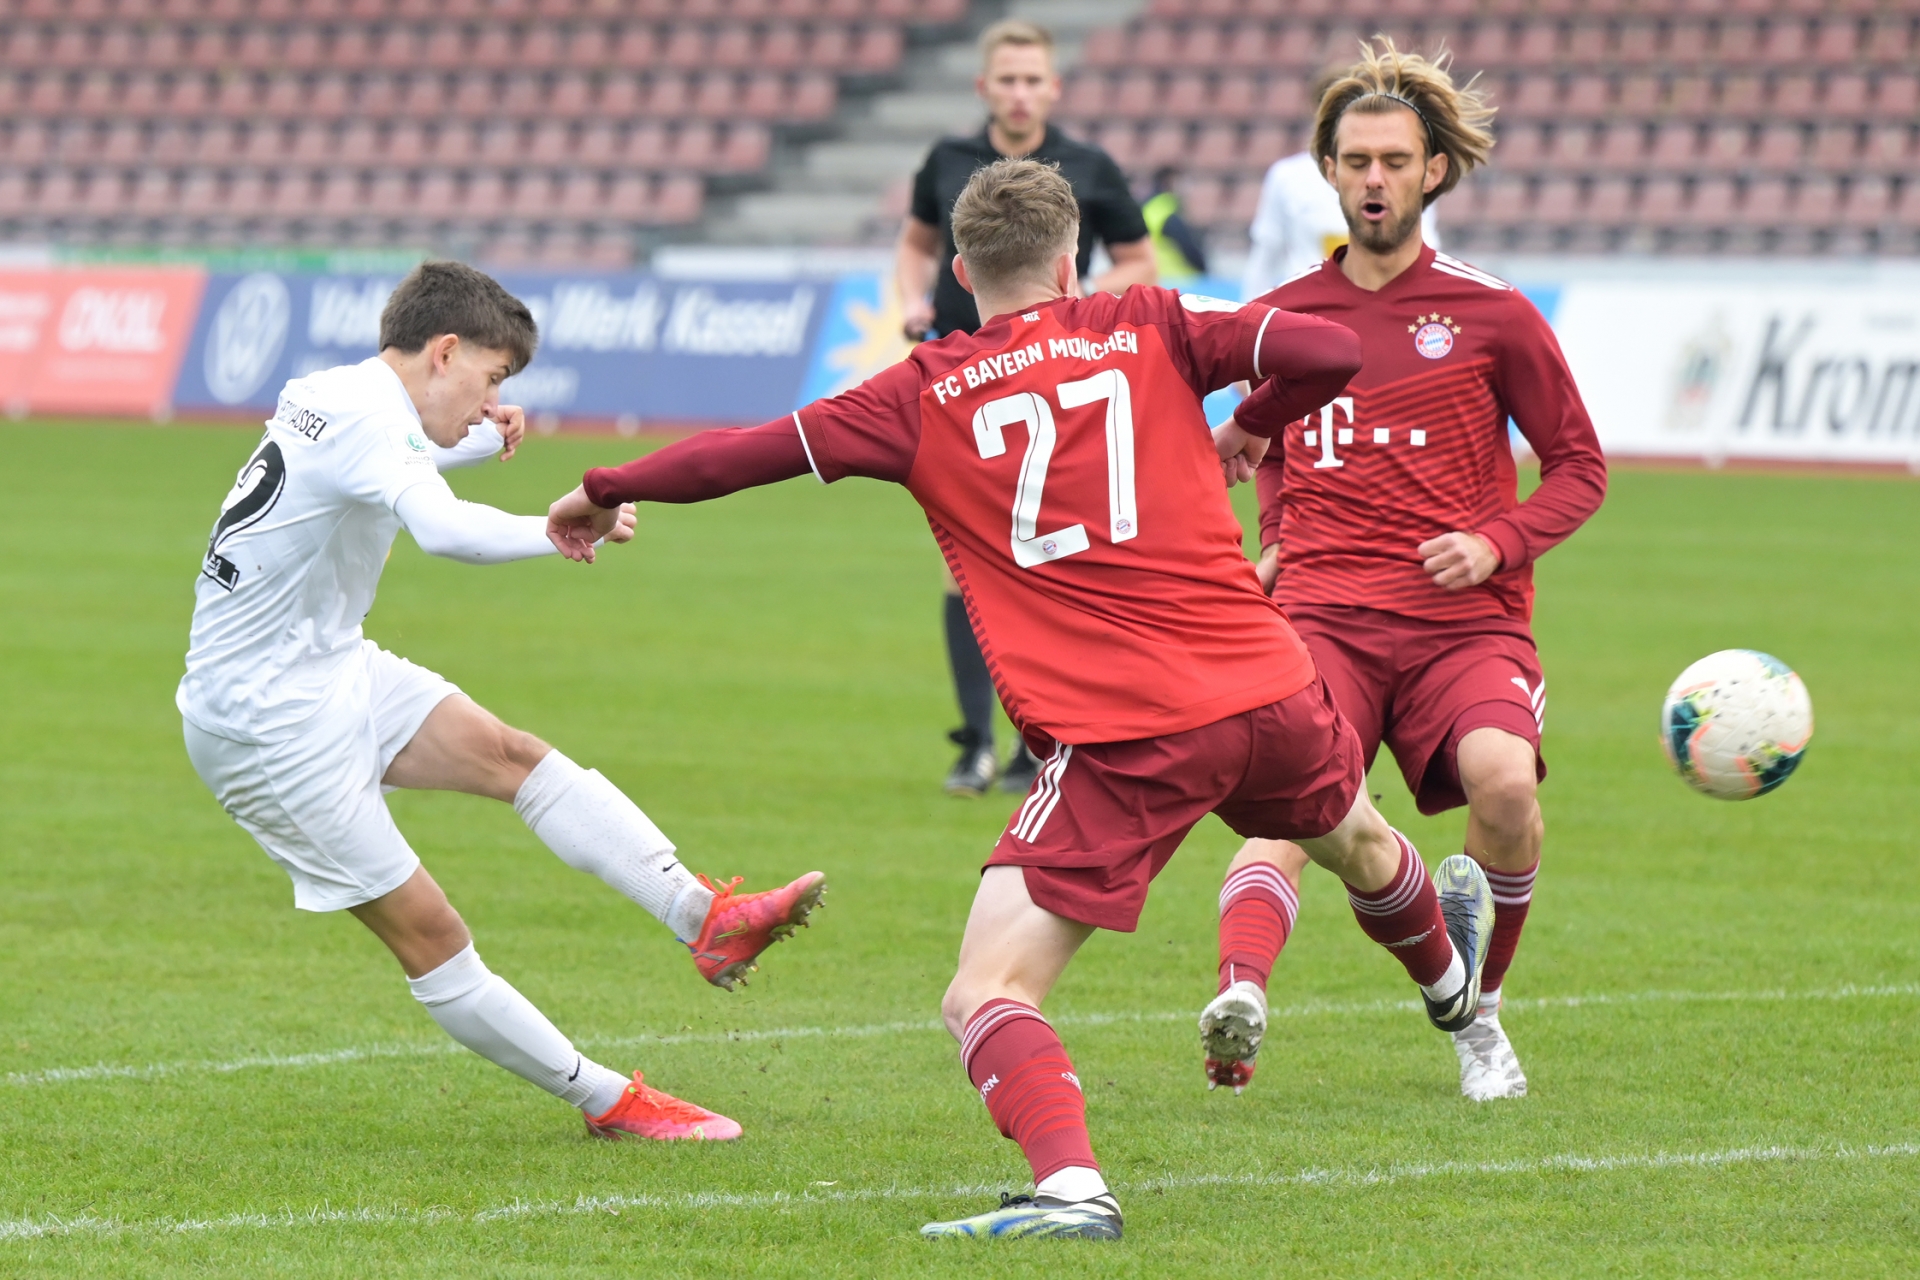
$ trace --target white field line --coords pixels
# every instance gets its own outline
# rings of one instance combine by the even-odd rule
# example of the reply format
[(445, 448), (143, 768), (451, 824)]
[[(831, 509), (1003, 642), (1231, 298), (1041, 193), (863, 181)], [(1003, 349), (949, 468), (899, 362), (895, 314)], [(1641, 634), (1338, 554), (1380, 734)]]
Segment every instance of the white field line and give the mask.
[[(475, 1225), (637, 1210), (755, 1209), (884, 1201), (967, 1200), (986, 1197), (1000, 1186), (893, 1187), (735, 1193), (701, 1192), (661, 1195), (617, 1193), (578, 1197), (570, 1201), (520, 1201), (470, 1213), (446, 1207), (338, 1209), (328, 1206), (199, 1218), (121, 1219), (88, 1215), (0, 1221), (0, 1243), (56, 1237), (126, 1235), (148, 1236), (238, 1230), (364, 1225)], [(1563, 1155), (1478, 1162), (1454, 1161), (1339, 1169), (1326, 1168), (1213, 1175), (1184, 1175), (1115, 1184), (1120, 1193), (1227, 1187), (1367, 1188), (1395, 1183), (1449, 1177), (1573, 1174), (1712, 1168), (1754, 1164), (1898, 1159), (1920, 1156), (1920, 1143), (1840, 1145), (1755, 1145), (1720, 1151), (1605, 1155)]]
[[(461, 1046), (449, 1040), (411, 1044), (380, 1044), (306, 1053), (253, 1055), (229, 1060), (194, 1060), (132, 1065), (97, 1064), (0, 1075), (0, 1085), (23, 1086), (199, 1074), (225, 1074), (255, 1069), (304, 1068), (373, 1060), (423, 1057), (462, 1052)], [(1732, 992), (1658, 991), (1509, 999), (1502, 1011), (1551, 1010), (1667, 1003), (1817, 1002), (1920, 997), (1920, 984), (1848, 986), (1798, 992), (1781, 989)], [(736, 1042), (745, 1043), (816, 1038), (869, 1038), (942, 1031), (943, 1023), (930, 1019), (847, 1026), (806, 1026), (721, 1032), (691, 1032), (621, 1037), (593, 1036), (575, 1041), (581, 1048), (604, 1049)], [(1421, 1003), (1410, 999), (1350, 1002), (1311, 1002), (1271, 1008), (1269, 1019), (1358, 1015), (1421, 1010)], [(1195, 1011), (1067, 1014), (1050, 1018), (1058, 1027), (1093, 1027), (1182, 1022), (1198, 1019)]]

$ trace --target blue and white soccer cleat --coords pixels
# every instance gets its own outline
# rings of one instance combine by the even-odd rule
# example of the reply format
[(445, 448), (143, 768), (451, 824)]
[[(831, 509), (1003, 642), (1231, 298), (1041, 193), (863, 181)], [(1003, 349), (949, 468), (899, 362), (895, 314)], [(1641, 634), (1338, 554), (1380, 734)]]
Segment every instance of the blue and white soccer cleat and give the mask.
[(1048, 1197), (1012, 1196), (1002, 1193), (1001, 1207), (969, 1218), (925, 1224), (920, 1231), (924, 1238), (1042, 1238), (1116, 1240), (1122, 1237), (1122, 1219), (1115, 1199), (1105, 1194), (1083, 1202), (1063, 1202)]
[(1436, 1028), (1451, 1033), (1468, 1029), (1477, 1017), (1482, 977), (1490, 945), (1495, 911), (1489, 884), (1482, 868), (1466, 854), (1455, 854), (1442, 861), (1432, 875), (1449, 938), (1467, 971), (1467, 981), (1458, 995), (1438, 1002), (1422, 993), (1429, 1019)]

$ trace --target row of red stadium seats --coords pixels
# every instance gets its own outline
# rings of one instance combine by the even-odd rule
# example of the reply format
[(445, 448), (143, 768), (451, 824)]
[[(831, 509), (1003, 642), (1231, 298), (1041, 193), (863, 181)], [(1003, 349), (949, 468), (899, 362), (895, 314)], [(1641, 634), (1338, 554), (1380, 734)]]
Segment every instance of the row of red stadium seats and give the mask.
[(450, 71), (633, 68), (746, 68), (883, 71), (897, 67), (905, 45), (899, 25), (842, 23), (737, 25), (594, 22), (584, 23), (389, 25), (378, 29), (362, 26), (151, 27), (20, 24), (0, 28), (0, 67), (86, 71), (198, 69), (208, 71), (266, 72), (374, 68), (405, 72), (421, 69)]
[[(1429, 13), (1407, 30), (1389, 27), (1408, 46), (1429, 49), (1447, 46), (1463, 66), (1483, 69), (1537, 67), (1548, 65), (1697, 67), (1905, 65), (1914, 51), (1916, 19), (1908, 13), (1876, 19), (1675, 21), (1631, 20), (1621, 22), (1497, 21), (1452, 22)], [(1128, 27), (1102, 28), (1088, 34), (1083, 61), (1093, 67), (1315, 67), (1350, 55), (1360, 37), (1373, 33), (1371, 26), (1355, 23), (1344, 12), (1328, 23), (1241, 21), (1142, 22)]]
[[(1856, 123), (1748, 125), (1669, 124), (1653, 128), (1632, 122), (1600, 126), (1575, 123), (1553, 127), (1519, 124), (1501, 130), (1493, 155), (1493, 166), (1498, 171), (1796, 172), (1809, 169), (1843, 174), (1864, 167), (1887, 173), (1920, 161), (1920, 137), (1907, 117), (1895, 122), (1868, 127)], [(1227, 172), (1264, 167), (1279, 157), (1305, 148), (1309, 141), (1307, 121), (1256, 125), (1110, 122), (1090, 125), (1085, 132), (1125, 168), (1138, 172), (1169, 164), (1192, 172)]]
[[(1711, 177), (1690, 184), (1677, 178), (1657, 177), (1640, 181), (1614, 175), (1587, 180), (1491, 178), (1467, 184), (1439, 205), (1444, 237), (1457, 242), (1483, 232), (1538, 225), (1553, 228), (1597, 227), (1780, 230), (1872, 230), (1903, 237), (1906, 248), (1920, 247), (1920, 182), (1873, 177), (1844, 182), (1827, 176), (1808, 179), (1762, 178), (1745, 182)], [(1183, 212), (1195, 223), (1221, 233), (1243, 230), (1253, 217), (1259, 193), (1258, 179), (1199, 178), (1183, 183)]]
[(365, 218), (430, 222), (558, 219), (659, 225), (691, 222), (700, 216), (704, 195), (700, 179), (686, 175), (653, 176), (583, 170), (363, 171), (349, 169), (197, 170), (52, 169), (38, 175), (0, 167), (0, 220), (129, 219), (193, 218), (323, 220)]
[[(1735, 120), (1821, 119), (1911, 116), (1920, 110), (1920, 74), (1901, 68), (1869, 76), (1860, 72), (1751, 74), (1661, 76), (1645, 73), (1625, 75), (1525, 73), (1482, 80), (1504, 118), (1658, 119)], [(1069, 81), (1060, 111), (1075, 118), (1289, 119), (1311, 115), (1307, 77), (1298, 74), (1258, 75), (1248, 72), (1158, 72), (1139, 70), (1121, 73), (1081, 72)]]
[(1706, 18), (1820, 17), (1833, 15), (1872, 16), (1885, 12), (1911, 13), (1911, 0), (1152, 0), (1147, 11), (1153, 16), (1171, 19), (1260, 17), (1305, 18), (1539, 17), (1562, 18), (1630, 16), (1656, 20), (1681, 17)]
[(1532, 182), (1508, 178), (1476, 182), (1450, 197), (1449, 215), (1463, 223), (1499, 227), (1531, 223), (1649, 226), (1883, 228), (1920, 229), (1920, 184), (1909, 181), (1899, 188), (1894, 180), (1879, 176), (1842, 180), (1826, 176), (1803, 179), (1763, 178), (1742, 182), (1717, 176), (1692, 182), (1657, 176), (1643, 180), (1606, 176), (1586, 181), (1555, 177)]
[(472, 124), (448, 123), (432, 129), (410, 120), (383, 129), (363, 120), (342, 128), (316, 122), (295, 125), (210, 122), (194, 130), (174, 125), (146, 128), (131, 122), (55, 126), (27, 120), (0, 134), (0, 163), (14, 167), (120, 165), (264, 166), (461, 167), (477, 164), (512, 168), (526, 163), (702, 173), (747, 173), (766, 166), (772, 138), (764, 125), (736, 123), (725, 127), (700, 121), (675, 127), (651, 120), (624, 126), (599, 121), (578, 128), (565, 122)]
[(96, 22), (365, 22), (454, 20), (575, 19), (603, 20), (629, 18), (756, 21), (770, 19), (803, 20), (823, 18), (881, 20), (925, 24), (947, 24), (966, 16), (967, 0), (0, 0), (0, 20)]
[(165, 77), (142, 73), (120, 78), (55, 73), (0, 75), (0, 115), (49, 119), (232, 119), (334, 120), (352, 117), (617, 119), (631, 117), (814, 121), (831, 115), (837, 103), (837, 84), (830, 75), (764, 72), (565, 74), (556, 76), (422, 73), (409, 76), (326, 74), (314, 76), (222, 76), (197, 73)]

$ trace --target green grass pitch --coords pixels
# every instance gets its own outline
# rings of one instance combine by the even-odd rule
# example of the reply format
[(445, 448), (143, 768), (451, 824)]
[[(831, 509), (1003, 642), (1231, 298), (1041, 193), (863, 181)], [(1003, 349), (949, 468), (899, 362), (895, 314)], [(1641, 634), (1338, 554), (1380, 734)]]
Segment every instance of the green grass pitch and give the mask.
[[(1550, 682), (1547, 860), (1505, 1019), (1533, 1083), (1526, 1101), (1476, 1106), (1459, 1098), (1452, 1049), (1410, 1006), (1405, 977), (1358, 932), (1331, 876), (1308, 873), (1301, 922), (1272, 984), (1277, 1017), (1255, 1086), (1242, 1098), (1204, 1091), (1192, 1018), (1211, 993), (1217, 881), (1236, 840), (1209, 819), (1159, 881), (1138, 934), (1096, 936), (1049, 1002), (1086, 1084), (1095, 1144), (1126, 1208), (1128, 1238), (1116, 1247), (920, 1241), (922, 1221), (977, 1210), (1027, 1177), (1019, 1152), (994, 1132), (934, 1020), (980, 863), (1014, 801), (951, 802), (939, 792), (952, 713), (939, 636), (937, 553), (907, 495), (877, 484), (795, 482), (698, 508), (644, 511), (637, 542), (588, 569), (552, 561), (483, 569), (431, 561), (401, 539), (367, 631), (629, 789), (703, 870), (767, 884), (816, 866), (831, 876), (830, 908), (738, 995), (707, 988), (664, 929), (542, 849), (506, 807), (458, 795), (396, 795), (399, 822), (474, 928), (482, 954), (600, 1059), (739, 1118), (747, 1138), (715, 1147), (592, 1143), (570, 1109), (447, 1042), (409, 996), (395, 964), (351, 919), (296, 914), (285, 878), (219, 810), (188, 768), (172, 703), (198, 560), (219, 499), (254, 437), (243, 430), (21, 423), (0, 435), (0, 1275), (1379, 1275), (1887, 1275), (1920, 1270), (1920, 892), (1913, 873), (1920, 818), (1920, 492), (1910, 480), (1621, 471), (1603, 513), (1541, 566), (1538, 629)], [(1804, 674), (1820, 721), (1806, 765), (1780, 793), (1740, 806), (1695, 797), (1666, 772), (1654, 730), (1662, 690), (1692, 658), (1730, 645), (1769, 649)], [(537, 511), (588, 466), (630, 454), (620, 440), (534, 440), (517, 461), (453, 477), (464, 496)], [(1431, 862), (1459, 848), (1461, 815), (1419, 820), (1389, 767), (1373, 785)]]

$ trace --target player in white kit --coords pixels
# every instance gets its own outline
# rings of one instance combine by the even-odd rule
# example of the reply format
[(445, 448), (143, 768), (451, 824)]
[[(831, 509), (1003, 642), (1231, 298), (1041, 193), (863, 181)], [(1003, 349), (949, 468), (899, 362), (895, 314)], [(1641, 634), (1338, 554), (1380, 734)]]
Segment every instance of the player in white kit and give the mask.
[[(608, 780), (486, 712), (442, 677), (383, 650), (360, 632), (396, 533), (404, 526), (427, 553), (484, 565), (557, 553), (543, 516), (517, 516), (456, 498), (439, 471), (515, 451), (525, 427), (521, 409), (499, 405), (499, 384), (530, 361), (538, 335), (530, 312), (488, 276), (455, 262), (421, 265), (396, 290), (382, 315), (379, 356), (291, 381), (221, 508), (198, 581), (190, 647), (176, 699), (192, 764), (224, 808), (291, 877), (298, 909), (352, 912), (395, 953), (415, 997), (456, 1041), (581, 1109), (595, 1135), (728, 1140), (741, 1126), (586, 1059), (527, 999), (480, 961), (466, 926), (393, 823), (382, 791), (398, 788), (457, 790), (506, 801), (563, 862), (601, 878), (669, 926), (715, 985), (734, 986), (766, 947), (804, 922), (825, 888), (819, 872), (767, 893), (739, 894), (689, 873), (662, 832)], [(607, 540), (632, 538), (631, 508)]]

